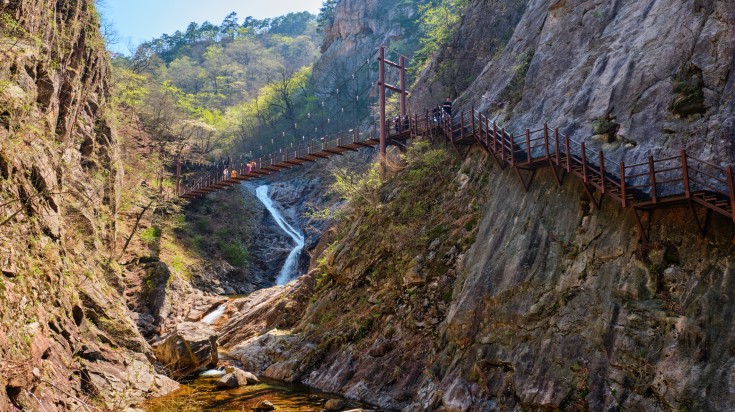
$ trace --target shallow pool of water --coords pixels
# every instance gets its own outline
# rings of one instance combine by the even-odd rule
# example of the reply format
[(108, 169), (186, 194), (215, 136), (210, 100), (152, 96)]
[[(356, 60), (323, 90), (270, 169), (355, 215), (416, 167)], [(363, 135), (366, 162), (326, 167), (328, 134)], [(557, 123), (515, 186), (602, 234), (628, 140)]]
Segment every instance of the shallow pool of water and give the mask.
[[(273, 381), (263, 381), (259, 384), (226, 390), (218, 389), (215, 384), (218, 379), (208, 378), (198, 378), (190, 382), (182, 384), (182, 389), (163, 397), (150, 400), (139, 407), (147, 412), (234, 412), (251, 411), (261, 400), (268, 400), (276, 407), (276, 411), (305, 412), (318, 412), (322, 410), (327, 400), (340, 398), (339, 396), (320, 392), (302, 385), (296, 385)], [(357, 402), (347, 401), (343, 409), (362, 408), (366, 411), (377, 411), (379, 410)]]

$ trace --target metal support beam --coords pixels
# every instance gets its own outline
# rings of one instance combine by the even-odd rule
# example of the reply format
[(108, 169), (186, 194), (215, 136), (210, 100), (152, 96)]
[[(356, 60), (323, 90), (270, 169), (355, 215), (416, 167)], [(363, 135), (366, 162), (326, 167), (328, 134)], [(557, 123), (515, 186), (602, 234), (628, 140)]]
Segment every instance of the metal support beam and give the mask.
[(381, 46), (379, 50), (379, 105), (380, 127), (380, 161), (381, 169), (383, 173), (386, 171), (386, 137), (387, 129), (386, 131), (387, 122), (386, 117), (385, 68), (385, 47)]

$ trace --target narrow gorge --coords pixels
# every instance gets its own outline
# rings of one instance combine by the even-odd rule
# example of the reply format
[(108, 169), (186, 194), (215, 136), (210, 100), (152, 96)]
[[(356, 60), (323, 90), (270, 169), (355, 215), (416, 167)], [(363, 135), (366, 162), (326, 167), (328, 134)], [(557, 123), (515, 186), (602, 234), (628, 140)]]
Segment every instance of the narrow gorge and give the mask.
[[(108, 24), (117, 18), (114, 0), (0, 0), (0, 411), (403, 411), (725, 411), (735, 409), (734, 305), (735, 195), (735, 0), (445, 0), (327, 0), (315, 9), (264, 19), (229, 14), (221, 24), (197, 23), (138, 45), (130, 54), (113, 52)], [(386, 156), (381, 158), (379, 120), (384, 109)], [(407, 84), (407, 107), (397, 94)], [(449, 97), (450, 106), (431, 111)]]

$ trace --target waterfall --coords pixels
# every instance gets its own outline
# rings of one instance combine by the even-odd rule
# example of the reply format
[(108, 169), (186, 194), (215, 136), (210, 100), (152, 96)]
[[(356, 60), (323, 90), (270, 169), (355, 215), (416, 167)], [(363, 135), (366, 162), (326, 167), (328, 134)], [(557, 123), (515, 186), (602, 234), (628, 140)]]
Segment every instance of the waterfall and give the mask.
[(274, 206), (273, 202), (268, 196), (268, 185), (262, 185), (256, 188), (256, 196), (265, 206), (281, 229), (295, 242), (295, 246), (289, 254), (276, 280), (276, 285), (283, 285), (295, 278), (298, 260), (305, 244), (305, 240), (304, 236), (300, 231), (289, 224)]
[(201, 322), (208, 324), (211, 324), (224, 314), (227, 305), (227, 301), (218, 307), (214, 310), (209, 313), (203, 318), (202, 318)]

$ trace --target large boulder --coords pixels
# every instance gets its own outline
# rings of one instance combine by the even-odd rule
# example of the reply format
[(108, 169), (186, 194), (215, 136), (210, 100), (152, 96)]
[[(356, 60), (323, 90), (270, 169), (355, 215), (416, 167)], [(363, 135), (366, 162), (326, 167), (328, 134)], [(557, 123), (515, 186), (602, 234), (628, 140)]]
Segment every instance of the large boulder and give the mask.
[(251, 373), (242, 370), (238, 368), (227, 368), (226, 371), (227, 373), (221, 378), (217, 382), (217, 387), (231, 388), (236, 387), (245, 386), (251, 384), (256, 384), (260, 382), (257, 377)]
[(184, 322), (177, 325), (174, 330), (153, 346), (156, 357), (170, 372), (173, 378), (181, 378), (192, 374), (201, 369), (216, 366), (218, 359), (217, 334), (207, 324)]
[(345, 404), (343, 400), (339, 399), (328, 399), (325, 405), (325, 409), (328, 411), (337, 411), (341, 410), (344, 406)]

